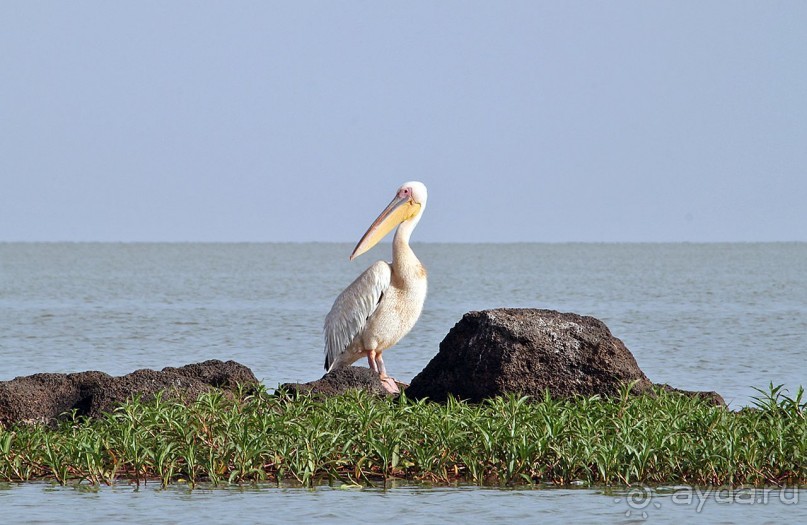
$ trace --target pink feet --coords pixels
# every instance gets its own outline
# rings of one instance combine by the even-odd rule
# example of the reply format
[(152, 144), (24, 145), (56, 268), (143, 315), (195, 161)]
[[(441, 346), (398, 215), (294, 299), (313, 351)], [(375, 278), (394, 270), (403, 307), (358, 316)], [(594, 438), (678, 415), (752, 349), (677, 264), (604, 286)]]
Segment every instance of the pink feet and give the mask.
[(382, 384), (387, 391), (392, 394), (396, 394), (400, 393), (400, 389), (394, 379), (388, 376), (380, 378)]

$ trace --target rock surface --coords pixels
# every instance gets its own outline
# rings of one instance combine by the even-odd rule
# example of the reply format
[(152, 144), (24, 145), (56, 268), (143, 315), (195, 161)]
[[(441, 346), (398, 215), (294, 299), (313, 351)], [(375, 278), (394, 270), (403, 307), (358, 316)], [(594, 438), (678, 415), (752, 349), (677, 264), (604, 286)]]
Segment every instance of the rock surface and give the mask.
[(691, 391), (679, 389), (666, 384), (656, 384), (655, 386), (667, 392), (677, 393), (700, 398), (714, 405), (719, 406), (728, 407), (723, 397), (715, 391)]
[[(391, 395), (380, 379), (378, 374), (365, 367), (351, 366), (328, 372), (320, 379), (306, 383), (288, 383), (280, 385), (278, 390), (291, 394), (297, 393), (330, 396), (342, 394), (350, 390), (364, 390), (377, 395)], [(407, 386), (401, 383), (396, 383), (401, 390)]]
[(652, 385), (622, 341), (612, 335), (604, 323), (595, 318), (548, 310), (507, 308), (467, 313), (453, 328), (441, 343), (438, 353), (414, 379), (406, 390), (407, 397), (415, 399), (428, 398), (435, 401), (445, 401), (449, 395), (474, 402), (508, 393), (541, 397), (547, 389), (555, 397), (603, 395), (608, 396), (616, 395), (623, 384), (635, 382), (634, 393), (646, 392)]
[(142, 369), (123, 376), (114, 377), (102, 372), (92, 371), (68, 374), (42, 373), (0, 382), (0, 426), (15, 422), (36, 423), (52, 423), (74, 410), (81, 416), (97, 417), (137, 394), (144, 400), (150, 400), (157, 392), (165, 390), (168, 397), (180, 396), (186, 399), (195, 399), (200, 394), (214, 387), (228, 391), (236, 389), (238, 384), (258, 384), (257, 380), (249, 368), (234, 361), (209, 360), (202, 363), (192, 364), (177, 368), (168, 367), (160, 371)]

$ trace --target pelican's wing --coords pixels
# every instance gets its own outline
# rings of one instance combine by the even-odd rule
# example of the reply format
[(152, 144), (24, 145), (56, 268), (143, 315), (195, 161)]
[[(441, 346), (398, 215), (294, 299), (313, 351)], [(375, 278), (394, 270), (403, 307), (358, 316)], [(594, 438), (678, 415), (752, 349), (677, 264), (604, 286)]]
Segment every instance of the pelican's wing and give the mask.
[(391, 267), (389, 263), (382, 261), (377, 261), (366, 270), (338, 296), (325, 320), (324, 330), (325, 348), (325, 370), (329, 370), (338, 357), (344, 352), (353, 340), (363, 329), (366, 324), (367, 320), (377, 307), (383, 295), (390, 285), (391, 277)]

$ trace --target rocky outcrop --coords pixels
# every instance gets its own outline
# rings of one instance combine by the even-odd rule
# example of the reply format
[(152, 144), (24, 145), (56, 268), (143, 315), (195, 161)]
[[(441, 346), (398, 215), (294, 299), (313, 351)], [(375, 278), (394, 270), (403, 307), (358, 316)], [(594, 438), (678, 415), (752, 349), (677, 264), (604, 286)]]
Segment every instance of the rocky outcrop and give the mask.
[(467, 313), (453, 328), (441, 343), (438, 354), (412, 381), (406, 392), (407, 397), (415, 399), (428, 398), (435, 401), (445, 401), (449, 395), (475, 402), (499, 395), (511, 393), (541, 397), (547, 389), (552, 396), (559, 397), (602, 395), (609, 396), (616, 395), (624, 384), (634, 383), (633, 391), (637, 393), (648, 391), (652, 385), (622, 341), (612, 335), (604, 323), (595, 318), (548, 310), (507, 308)]
[(192, 364), (177, 368), (168, 367), (159, 371), (144, 369), (122, 376), (114, 377), (102, 372), (92, 371), (68, 374), (42, 373), (0, 382), (0, 426), (15, 422), (36, 423), (51, 423), (65, 417), (74, 410), (80, 416), (97, 417), (134, 396), (139, 396), (145, 401), (152, 399), (157, 392), (164, 391), (165, 397), (179, 397), (190, 400), (195, 399), (202, 393), (214, 388), (232, 391), (240, 384), (248, 385), (259, 383), (250, 369), (234, 361), (209, 360), (202, 363)]
[[(364, 390), (376, 395), (391, 395), (395, 393), (381, 381), (378, 374), (366, 367), (351, 366), (327, 372), (322, 378), (308, 383), (287, 383), (279, 386), (278, 391), (288, 394), (309, 394), (325, 396), (339, 395), (351, 390)], [(400, 383), (395, 383), (399, 389), (403, 389), (407, 385)]]

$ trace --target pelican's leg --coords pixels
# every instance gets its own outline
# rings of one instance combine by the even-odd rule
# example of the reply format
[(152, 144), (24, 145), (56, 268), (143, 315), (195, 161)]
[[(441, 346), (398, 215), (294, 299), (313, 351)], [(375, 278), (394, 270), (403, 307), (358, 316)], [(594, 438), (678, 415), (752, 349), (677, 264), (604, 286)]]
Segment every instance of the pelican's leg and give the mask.
[[(368, 361), (370, 369), (379, 374), (379, 369), (376, 360), (376, 351), (371, 349), (367, 351)], [(378, 357), (380, 358), (380, 354)], [(383, 367), (383, 362), (382, 365)]]
[(377, 369), (382, 380), (388, 377), (386, 371), (382, 356), (380, 353), (376, 355), (375, 360), (377, 365)]
[(397, 385), (394, 379), (388, 376), (386, 372), (385, 366), (380, 352), (375, 358), (379, 372), (380, 379), (385, 389), (389, 392), (393, 394), (401, 393)]

